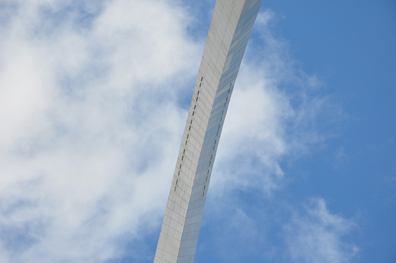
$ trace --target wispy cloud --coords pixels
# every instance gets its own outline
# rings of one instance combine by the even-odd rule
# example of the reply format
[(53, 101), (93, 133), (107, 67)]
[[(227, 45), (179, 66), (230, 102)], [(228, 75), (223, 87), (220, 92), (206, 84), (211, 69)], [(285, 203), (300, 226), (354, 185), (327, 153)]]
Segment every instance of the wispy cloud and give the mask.
[(297, 67), (295, 62), (289, 54), (289, 48), (287, 42), (276, 38), (271, 31), (276, 15), (268, 10), (259, 14), (253, 34), (254, 36), (249, 45), (232, 100), (225, 124), (215, 168), (214, 186), (219, 188), (230, 187), (234, 189), (254, 188), (262, 190), (265, 195), (269, 195), (283, 184), (284, 173), (280, 165), (281, 161), (288, 157), (298, 158), (306, 153), (310, 145), (322, 142), (324, 138), (322, 134), (318, 133), (315, 123), (323, 108), (327, 104), (325, 98), (315, 95), (315, 90), (319, 88), (321, 84), (315, 75), (310, 76)]
[(266, 10), (259, 15), (234, 92), (225, 124), (220, 144), (203, 224), (206, 233), (199, 245), (198, 259), (204, 262), (238, 262), (242, 261), (257, 262), (269, 261), (274, 262), (348, 262), (358, 250), (354, 245), (343, 240), (353, 229), (353, 221), (345, 219), (330, 212), (321, 198), (314, 199), (301, 211), (301, 207), (295, 207), (284, 196), (294, 175), (283, 170), (282, 165), (310, 153), (312, 147), (323, 144), (328, 134), (321, 131), (317, 124), (319, 118), (327, 114), (330, 102), (319, 92), (322, 84), (318, 77), (305, 73), (289, 53), (290, 48), (287, 42), (275, 36), (273, 32), (277, 17), (272, 11)]
[(323, 198), (312, 198), (309, 203), (305, 205), (304, 213), (296, 213), (293, 217), (292, 222), (285, 227), (285, 235), (291, 260), (294, 262), (323, 262), (336, 263), (351, 262), (352, 258), (356, 255), (359, 250), (355, 245), (344, 240), (344, 237), (352, 231), (355, 226), (353, 221), (344, 218), (329, 211)]

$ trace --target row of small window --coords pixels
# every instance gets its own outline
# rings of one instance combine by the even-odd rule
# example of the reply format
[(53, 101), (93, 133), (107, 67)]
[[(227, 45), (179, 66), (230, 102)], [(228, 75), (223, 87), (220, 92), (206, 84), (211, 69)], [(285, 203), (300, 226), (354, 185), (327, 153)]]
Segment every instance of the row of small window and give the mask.
[[(182, 165), (183, 164), (180, 164), (178, 174), (178, 176), (180, 176)], [(184, 161), (185, 151), (185, 149), (184, 148), (181, 160)], [(187, 134), (185, 145), (189, 144), (188, 143), (189, 134)], [(189, 130), (190, 132), (192, 125), (193, 121), (192, 118), (190, 122)], [(200, 92), (199, 90), (197, 93), (196, 101), (198, 101), (198, 96)], [(203, 77), (201, 77), (201, 84), (200, 82), (199, 86), (200, 88), (203, 80)], [(177, 182), (178, 184), (178, 179), (176, 180), (176, 184), (174, 190), (175, 192), (177, 188), (176, 189)], [(194, 105), (194, 110), (196, 109), (197, 105)], [(194, 112), (196, 111), (193, 111), (192, 116), (194, 116)]]
[(218, 102), (223, 100), (225, 96), (226, 97), (227, 95), (227, 99), (225, 100), (227, 100), (232, 88), (229, 88), (227, 92), (228, 93), (224, 93), (218, 96), (216, 95), (217, 96), (214, 102), (214, 104), (215, 106)]
[[(189, 130), (190, 132), (192, 125), (193, 121), (191, 118), (190, 123)], [(186, 137), (185, 145), (187, 145), (189, 136), (189, 134), (187, 134), (187, 139)]]
[[(217, 93), (222, 93), (220, 96), (219, 94), (218, 98), (216, 93), (216, 98), (213, 104), (214, 105), (216, 105), (220, 100), (221, 102), (226, 95), (227, 97), (226, 101), (227, 99), (228, 101), (228, 97), (232, 89), (232, 83), (230, 83), (227, 93), (223, 93), (222, 92), (223, 91), (219, 91), (218, 89)], [(223, 90), (222, 88), (221, 90)]]
[[(207, 182), (209, 177), (210, 169), (208, 169), (207, 174), (205, 181), (206, 182)], [(202, 197), (204, 197), (206, 186), (206, 185), (205, 183), (203, 190)], [(211, 160), (213, 156), (212, 154), (211, 158)]]
[[(211, 164), (212, 164), (213, 155), (212, 153), (209, 163), (209, 168), (207, 172), (207, 175), (205, 180), (207, 183), (209, 175), (210, 171)], [(203, 190), (202, 197), (204, 197), (206, 188), (206, 184), (205, 183)], [(216, 148), (217, 138), (214, 142), (213, 150), (214, 152)], [(221, 125), (219, 125), (217, 131), (216, 136), (220, 135), (219, 134)], [(228, 102), (228, 96), (226, 99), (226, 102), (224, 106), (226, 106), (227, 100)], [(220, 122), (221, 122), (223, 118), (223, 116), (221, 117)], [(228, 93), (230, 93), (230, 89), (229, 88)], [(224, 113), (224, 110), (222, 113), (222, 116)], [(190, 131), (191, 127), (191, 125), (189, 128)], [(231, 86), (233, 84), (230, 84), (230, 88)], [(197, 94), (199, 95), (199, 90)], [(197, 106), (194, 106), (194, 110), (195, 108)], [(176, 185), (175, 187), (175, 192), (176, 190)], [(192, 121), (191, 119), (191, 123), (192, 125)], [(191, 115), (194, 115), (194, 111), (193, 114)], [(187, 137), (188, 139), (188, 134)], [(187, 140), (186, 143), (187, 145)], [(176, 183), (177, 185), (177, 180)], [(202, 79), (201, 80), (202, 82)], [(198, 100), (198, 97), (197, 98)], [(183, 157), (182, 158), (183, 160)]]
[[(196, 103), (198, 101), (198, 97), (200, 93), (199, 89), (197, 92)], [(203, 77), (201, 77), (201, 78), (201, 84), (200, 82), (199, 86), (200, 88), (202, 83)], [(195, 110), (194, 112), (193, 110), (192, 116), (194, 116)], [(194, 105), (194, 110), (196, 109), (196, 105)]]
[(178, 180), (177, 178), (175, 185), (174, 191), (176, 191), (176, 188), (178, 184)]
[[(191, 130), (193, 120), (191, 118), (189, 129), (190, 132)], [(196, 107), (198, 106), (196, 105), (195, 104), (193, 109), (195, 110), (192, 112), (192, 116), (194, 116)], [(197, 93), (196, 101), (198, 101), (198, 97), (200, 92), (199, 89)], [(188, 140), (189, 134), (187, 134), (187, 139), (185, 143), (186, 146), (188, 142)], [(202, 82), (203, 78), (204, 77), (201, 77), (201, 81)], [(200, 88), (202, 83), (201, 83), (199, 83), (201, 84), (199, 86)]]
[[(210, 158), (209, 164), (208, 166), (209, 168), (207, 172), (207, 175), (209, 175), (210, 171), (210, 169), (213, 159), (212, 161), (213, 157), (213, 153)], [(218, 136), (220, 131), (221, 125), (219, 125), (217, 131), (216, 137)], [(214, 152), (216, 148), (217, 138), (214, 142), (213, 150)], [(206, 181), (208, 180), (208, 176), (206, 177)], [(205, 189), (206, 185), (204, 185), (204, 191)], [(203, 193), (202, 197), (203, 195), (204, 197), (204, 192)], [(221, 114), (224, 114), (224, 110), (223, 113)], [(221, 120), (220, 121), (221, 123)]]
[[(209, 164), (209, 168), (207, 172), (207, 175), (205, 180), (207, 183), (209, 175), (210, 171), (211, 163), (212, 165), (213, 153), (210, 158)], [(217, 130), (216, 137), (218, 136), (220, 131), (221, 125), (219, 125)], [(217, 138), (214, 142), (213, 150), (214, 152), (216, 148)], [(206, 185), (205, 183), (203, 190), (202, 197), (204, 197), (205, 193)], [(226, 104), (228, 100), (228, 96), (226, 99)], [(222, 121), (223, 117), (221, 117), (220, 122)], [(224, 112), (224, 110), (222, 113), (223, 116)], [(232, 84), (230, 84), (230, 88), (231, 87)], [(229, 89), (228, 94), (230, 91), (230, 89)]]
[[(210, 169), (213, 159), (212, 161), (213, 157), (213, 153), (210, 158), (208, 168), (209, 168), (207, 172), (207, 175), (205, 180), (207, 183), (209, 175), (210, 171)], [(214, 142), (213, 150), (214, 152), (216, 148), (217, 138)], [(221, 125), (220, 126), (219, 124), (218, 129), (216, 136), (218, 136)], [(202, 197), (204, 197), (206, 186), (205, 184), (204, 187), (204, 192), (202, 193)]]
[[(214, 152), (216, 148), (217, 138), (214, 143), (213, 150)], [(216, 135), (217, 137), (219, 134), (219, 133), (221, 125), (219, 125), (218, 128)], [(191, 119), (189, 128), (189, 132), (191, 129), (191, 125), (192, 127), (193, 120)], [(213, 155), (211, 155), (211, 158), (209, 163), (209, 167), (211, 166), (212, 162)], [(187, 134), (187, 139), (185, 143), (185, 145), (187, 145), (189, 136), (189, 134)], [(182, 162), (184, 159), (185, 149), (184, 149), (182, 157)], [(176, 186), (178, 182), (178, 180), (177, 178), (174, 191), (176, 191)], [(199, 92), (198, 90), (196, 101), (198, 101), (198, 98)], [(226, 105), (228, 100), (228, 96), (226, 99), (226, 102), (224, 106), (225, 107)], [(180, 170), (183, 164), (180, 164), (179, 168)], [(223, 115), (220, 120), (220, 122), (222, 121), (223, 117)], [(194, 110), (196, 109), (196, 105), (194, 105)], [(192, 116), (194, 116), (194, 112), (193, 110)], [(209, 174), (210, 170), (208, 170), (207, 174)], [(206, 178), (206, 182), (208, 179), (208, 175)], [(204, 186), (204, 190), (205, 190), (206, 186), (205, 184)], [(229, 94), (231, 89), (229, 89), (228, 92)], [(179, 174), (180, 176), (180, 171), (179, 169), (178, 176)], [(222, 111), (222, 116), (224, 113), (224, 111)], [(199, 86), (200, 88), (201, 86), (201, 82)], [(204, 196), (204, 192), (203, 192), (202, 196)], [(203, 76), (201, 79), (202, 82), (203, 78)], [(231, 86), (233, 84), (230, 84), (230, 88)]]

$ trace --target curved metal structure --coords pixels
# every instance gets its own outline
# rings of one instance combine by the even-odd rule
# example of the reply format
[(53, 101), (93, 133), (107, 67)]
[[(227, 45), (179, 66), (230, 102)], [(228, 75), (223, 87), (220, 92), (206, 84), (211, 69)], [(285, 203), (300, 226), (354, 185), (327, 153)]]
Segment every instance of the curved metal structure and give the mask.
[(194, 91), (181, 145), (167, 205), (155, 256), (154, 263), (193, 263), (195, 255), (201, 222), (217, 149), (228, 107), (234, 87), (235, 82), (246, 47), (255, 21), (262, 2), (262, 0), (217, 0), (214, 11)]

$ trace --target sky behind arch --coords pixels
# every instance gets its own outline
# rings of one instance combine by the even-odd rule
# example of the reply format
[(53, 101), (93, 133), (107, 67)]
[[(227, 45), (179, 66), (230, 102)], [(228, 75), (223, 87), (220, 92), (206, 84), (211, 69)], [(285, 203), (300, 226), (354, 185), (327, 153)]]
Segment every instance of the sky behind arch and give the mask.
[[(80, 1), (38, 0), (12, 1), (4, 0), (0, 5), (0, 262), (152, 262), (181, 136), (215, 1), (156, 1), (146, 0)], [(195, 262), (394, 262), (396, 258), (395, 192), (396, 184), (395, 125), (396, 7), (393, 1), (337, 1), (327, 2), (279, 0), (263, 3), (240, 72), (225, 124), (205, 210)]]

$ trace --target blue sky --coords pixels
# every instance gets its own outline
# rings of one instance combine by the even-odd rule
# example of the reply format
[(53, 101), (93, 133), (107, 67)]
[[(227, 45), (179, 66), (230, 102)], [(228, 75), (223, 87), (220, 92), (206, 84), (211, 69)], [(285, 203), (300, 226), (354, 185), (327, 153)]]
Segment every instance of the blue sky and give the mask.
[[(215, 1), (171, 0), (110, 0), (106, 1), (40, 0), (3, 0), (0, 6), (0, 262), (60, 262), (104, 262), (109, 263), (152, 262), (187, 113)], [(195, 262), (327, 262), (331, 263), (358, 262), (396, 262), (396, 155), (395, 147), (396, 61), (396, 3), (390, 0), (366, 1), (279, 1), (264, 1), (242, 64), (224, 127), (205, 210)]]

